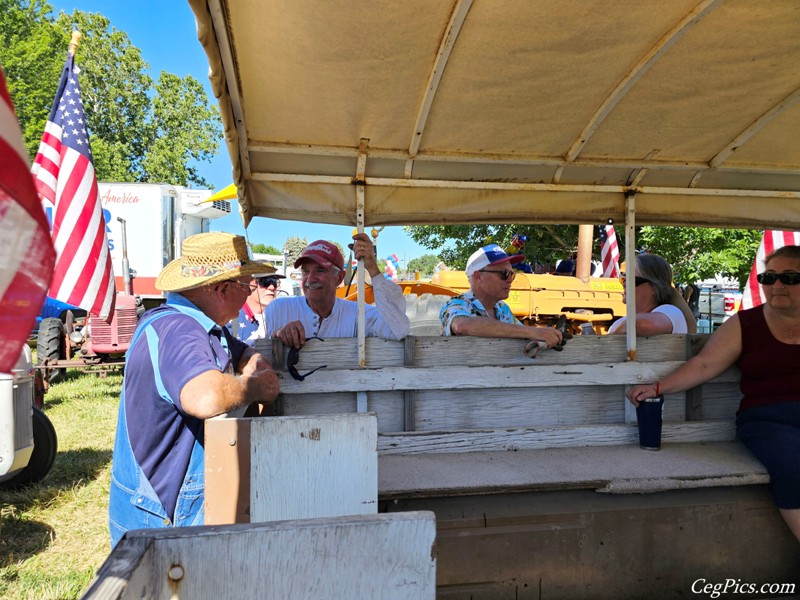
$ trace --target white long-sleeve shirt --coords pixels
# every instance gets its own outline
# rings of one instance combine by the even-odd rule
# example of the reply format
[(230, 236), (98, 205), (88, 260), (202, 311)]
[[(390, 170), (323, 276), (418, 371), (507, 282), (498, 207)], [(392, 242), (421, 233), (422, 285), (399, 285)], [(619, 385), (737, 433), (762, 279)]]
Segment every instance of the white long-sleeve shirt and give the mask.
[[(290, 322), (299, 320), (303, 326), (306, 337), (339, 338), (357, 336), (358, 307), (357, 302), (337, 298), (330, 315), (322, 319), (308, 306), (305, 297), (281, 297), (272, 301), (265, 310), (266, 325), (269, 336), (273, 335), (276, 330)], [(369, 305), (365, 306), (366, 336), (397, 340), (405, 338), (410, 330), (410, 323), (406, 313), (406, 304), (401, 287), (382, 276), (373, 278), (372, 282), (375, 301), (375, 306)]]

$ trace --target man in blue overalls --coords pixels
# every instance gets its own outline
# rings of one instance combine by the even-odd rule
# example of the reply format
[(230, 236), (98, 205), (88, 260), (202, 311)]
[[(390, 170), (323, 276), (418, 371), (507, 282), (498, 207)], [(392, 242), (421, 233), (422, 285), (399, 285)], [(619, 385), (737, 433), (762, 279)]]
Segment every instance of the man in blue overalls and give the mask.
[(166, 304), (145, 313), (139, 323), (127, 355), (113, 457), (109, 506), (109, 524), (112, 546), (130, 529), (202, 525), (204, 516), (204, 420), (256, 402), (265, 403), (273, 402), (279, 393), (278, 378), (265, 358), (231, 335), (224, 325), (237, 316), (247, 296), (251, 293), (252, 277), (262, 275), (263, 265), (249, 258), (245, 238), (231, 234), (214, 232), (191, 236), (182, 243), (182, 256), (167, 265), (156, 280), (156, 288), (168, 292)]

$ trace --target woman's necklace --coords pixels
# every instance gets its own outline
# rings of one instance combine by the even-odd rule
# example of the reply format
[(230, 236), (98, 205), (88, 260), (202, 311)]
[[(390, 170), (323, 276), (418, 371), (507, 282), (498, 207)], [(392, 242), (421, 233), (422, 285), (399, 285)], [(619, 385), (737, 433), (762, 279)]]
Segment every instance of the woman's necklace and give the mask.
[[(796, 322), (792, 317), (787, 317), (783, 314), (774, 310), (770, 311), (773, 318), (773, 323), (776, 330), (782, 332), (786, 339), (793, 342), (795, 338), (795, 330), (797, 330), (800, 335), (800, 323)], [(788, 320), (791, 323), (787, 323)]]

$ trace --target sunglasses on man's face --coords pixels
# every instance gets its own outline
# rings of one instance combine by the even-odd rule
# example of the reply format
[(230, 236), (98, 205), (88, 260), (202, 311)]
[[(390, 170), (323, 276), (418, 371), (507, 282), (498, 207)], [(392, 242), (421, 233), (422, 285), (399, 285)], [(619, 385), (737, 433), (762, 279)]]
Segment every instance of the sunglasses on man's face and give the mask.
[(257, 279), (257, 283), (259, 287), (263, 288), (267, 288), (271, 286), (279, 287), (279, 279), (274, 277), (262, 277)]
[(779, 280), (783, 285), (792, 286), (800, 284), (800, 273), (796, 272), (773, 273), (768, 272), (764, 273), (760, 273), (756, 277), (759, 284), (769, 286), (773, 285)]
[(506, 281), (510, 279), (514, 279), (516, 275), (516, 272), (512, 270), (501, 270), (503, 271), (484, 269), (479, 269), (479, 272), (486, 273), (493, 273), (497, 275), (501, 280)]
[[(653, 283), (649, 279), (639, 276), (635, 276), (635, 287), (639, 287), (641, 285), (647, 283)], [(626, 275), (622, 274), (619, 278), (620, 283), (624, 286), (626, 283)]]
[[(292, 347), (287, 356), (287, 370), (292, 378), (298, 381), (302, 381), (307, 377), (320, 369), (326, 368), (328, 365), (323, 365), (312, 370), (304, 374), (301, 374), (297, 371), (296, 366), (299, 360), (299, 353), (300, 349)], [(305, 340), (316, 339), (320, 341), (324, 341), (323, 339), (315, 336), (308, 338)]]

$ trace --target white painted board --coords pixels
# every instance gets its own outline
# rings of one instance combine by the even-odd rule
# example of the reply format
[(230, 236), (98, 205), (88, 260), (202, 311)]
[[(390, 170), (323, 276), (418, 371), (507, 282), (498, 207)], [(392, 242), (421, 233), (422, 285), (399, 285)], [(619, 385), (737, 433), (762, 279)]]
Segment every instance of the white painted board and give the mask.
[(182, 598), (196, 600), (248, 599), (389, 600), (434, 600), (436, 561), (434, 554), (435, 518), (432, 512), (398, 512), (398, 513), (209, 527), (145, 530), (129, 533), (112, 552), (98, 573), (98, 577), (84, 596), (84, 600), (125, 600)]
[(377, 419), (373, 413), (360, 414), (318, 415), (253, 419), (251, 426), (251, 522), (312, 518), (377, 513)]

